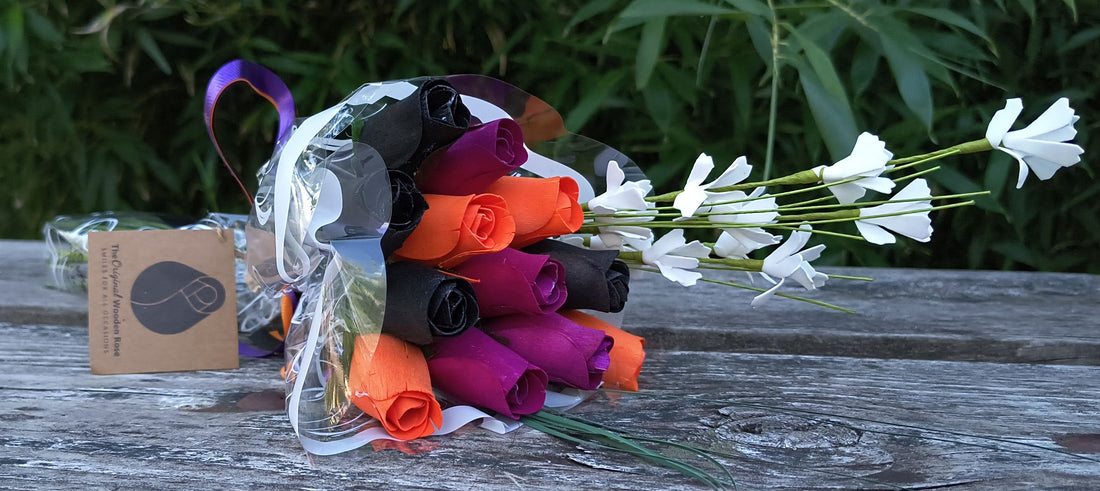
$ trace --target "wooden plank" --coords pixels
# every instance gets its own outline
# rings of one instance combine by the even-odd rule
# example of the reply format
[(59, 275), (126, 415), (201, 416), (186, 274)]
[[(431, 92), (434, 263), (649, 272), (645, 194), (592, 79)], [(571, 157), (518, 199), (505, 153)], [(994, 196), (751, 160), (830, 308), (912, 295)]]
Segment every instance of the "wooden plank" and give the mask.
[[(874, 282), (833, 279), (820, 290), (808, 292), (796, 286), (782, 291), (856, 310), (855, 315), (785, 298), (774, 298), (756, 310), (748, 304), (756, 293), (709, 283), (684, 289), (652, 274), (633, 280), (624, 325), (647, 339), (651, 346), (665, 349), (923, 359), (1100, 365), (1100, 276), (1079, 274), (867, 268), (822, 268), (826, 273), (874, 277)], [(745, 274), (726, 274), (722, 278), (747, 284)], [(757, 278), (757, 286), (770, 286)]]
[[(848, 314), (778, 297), (757, 310), (749, 307), (753, 292), (708, 283), (684, 289), (650, 273), (633, 281), (624, 327), (646, 337), (650, 347), (662, 349), (895, 358), (1100, 365), (1100, 276), (1077, 274), (867, 268), (821, 268), (828, 272), (876, 278), (874, 282), (834, 280), (818, 291), (807, 292), (796, 287), (784, 291), (851, 308), (859, 313)], [(0, 241), (0, 289), (21, 294), (0, 296), (0, 322), (85, 325), (88, 306), (84, 297), (46, 289), (45, 246), (34, 241)], [(745, 275), (725, 275), (729, 279), (745, 282)]]
[[(964, 489), (1093, 487), (1100, 477), (1100, 370), (1094, 367), (661, 351), (651, 351), (641, 381), (646, 394), (597, 394), (573, 413), (640, 433), (744, 454), (738, 458), (724, 458), (741, 486), (753, 488), (921, 488), (957, 485)], [(43, 482), (61, 488), (335, 488), (389, 486), (442, 488), (696, 488), (696, 484), (668, 471), (630, 459), (582, 449), (528, 429), (501, 436), (475, 429), (411, 444), (416, 455), (367, 449), (311, 462), (298, 445), (281, 410), (280, 360), (243, 360), (242, 369), (231, 371), (108, 376), (90, 376), (87, 361), (87, 334), (82, 327), (0, 324), (0, 360), (7, 362), (0, 386), (0, 482), (13, 489), (38, 489)], [(1092, 460), (1055, 452), (1073, 448)], [(907, 426), (859, 421), (868, 418)], [(963, 437), (934, 429), (982, 436)]]

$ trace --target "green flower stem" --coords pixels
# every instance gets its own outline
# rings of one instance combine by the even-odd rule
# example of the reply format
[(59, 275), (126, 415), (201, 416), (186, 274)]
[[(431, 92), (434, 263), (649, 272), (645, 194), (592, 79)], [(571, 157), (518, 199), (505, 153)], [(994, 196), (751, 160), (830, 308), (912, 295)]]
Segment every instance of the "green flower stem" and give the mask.
[[(796, 211), (841, 208), (860, 208), (888, 203), (896, 203), (918, 201), (924, 201), (928, 198), (897, 199), (872, 201), (843, 204), (839, 203), (810, 206), (794, 206), (831, 199), (831, 196), (787, 205), (780, 205), (776, 209), (742, 210), (735, 212), (698, 212), (691, 217), (698, 218), (713, 216), (742, 215), (764, 213)], [(606, 218), (678, 218), (682, 216), (680, 212), (657, 213), (627, 212), (608, 214), (598, 214), (592, 213), (586, 214), (585, 219)], [(932, 196), (931, 200), (939, 200), (955, 198), (963, 198), (987, 195), (992, 194), (988, 191), (936, 196)], [(706, 206), (712, 206), (753, 201), (762, 198), (750, 198), (717, 203)], [(938, 167), (915, 173), (915, 175), (933, 171)], [(900, 181), (911, 176), (906, 176), (897, 180)], [(659, 207), (658, 209), (667, 209), (670, 207)], [(629, 224), (629, 222), (621, 222), (621, 224)]]
[(820, 219), (810, 220), (802, 222), (812, 225), (818, 225), (832, 223), (850, 222), (860, 220), (898, 216), (911, 214), (915, 214), (972, 205), (976, 202), (972, 201), (968, 201), (918, 209), (910, 211), (885, 214), (871, 215), (852, 218), (847, 217), (830, 219)]
[[(778, 178), (755, 182), (745, 183), (708, 189), (707, 192), (716, 193), (750, 189), (761, 187), (784, 185), (813, 184), (821, 181), (821, 176), (813, 170), (805, 170), (790, 175)], [(679, 190), (655, 196), (644, 198), (648, 202), (673, 202), (677, 196), (683, 192), (683, 190)]]
[(829, 195), (820, 197), (784, 205), (779, 205), (778, 208), (790, 207), (794, 207), (805, 206), (826, 201), (832, 201), (836, 198), (831, 194)]
[[(962, 143), (954, 146), (928, 153), (909, 157), (894, 159), (888, 162), (888, 165), (900, 166), (906, 164), (938, 159), (953, 154), (964, 154), (990, 151), (995, 149), (987, 139), (983, 138), (978, 140)], [(899, 170), (896, 166), (894, 170)]]
[(935, 166), (933, 167), (902, 176), (892, 180), (897, 184), (934, 172), (940, 169), (942, 166)]
[(706, 264), (727, 266), (742, 271), (748, 271), (757, 272), (762, 271), (763, 265), (763, 260), (751, 259), (719, 258), (699, 258), (700, 263)]
[(792, 215), (781, 214), (777, 219), (783, 221), (810, 221), (823, 220), (846, 219), (859, 219), (859, 209), (847, 209), (829, 212), (821, 212), (798, 214), (790, 214)]
[[(859, 241), (865, 241), (866, 239), (861, 236), (841, 233), (837, 232), (817, 229), (811, 229), (809, 230), (804, 230), (814, 234), (823, 235)], [(786, 225), (772, 224), (761, 228), (767, 228), (772, 230), (791, 231), (802, 230), (797, 227)]]
[(874, 281), (873, 278), (867, 277), (840, 275), (830, 274), (827, 276), (831, 279), (840, 279), (860, 281), (865, 281), (870, 282)]
[[(819, 209), (861, 207), (871, 206), (889, 203), (895, 203), (919, 201), (924, 201), (928, 198), (911, 198), (909, 199), (902, 199), (871, 201), (846, 204), (832, 204), (808, 206), (778, 206), (779, 211), (799, 211)], [(991, 191), (983, 191), (978, 192), (933, 196), (931, 200), (958, 199), (989, 195)]]
[[(775, 228), (777, 224), (761, 224), (711, 221), (706, 219), (694, 218), (680, 221), (663, 221), (635, 222), (612, 224), (602, 224), (590, 223), (582, 226), (576, 233), (598, 234), (601, 227), (614, 226), (634, 226), (652, 229), (710, 229), (741, 228)], [(880, 218), (928, 212), (973, 205), (974, 201), (968, 201), (901, 212), (864, 216), (859, 216), (858, 210), (840, 210), (833, 212), (803, 214), (799, 215), (780, 215), (779, 219), (789, 221), (800, 221), (807, 224), (814, 225), (833, 223), (851, 222), (865, 219)]]
[[(673, 442), (658, 439), (641, 437), (602, 425), (592, 423), (575, 416), (543, 410), (534, 414), (522, 416), (521, 421), (532, 429), (575, 443), (601, 449), (622, 452), (671, 469), (698, 480), (715, 489), (724, 489), (726, 485), (734, 483), (732, 474), (705, 450)], [(640, 445), (636, 441), (668, 446), (690, 452), (722, 470), (726, 480), (713, 475), (698, 466), (684, 461), (677, 457)]]
[[(825, 302), (776, 291), (775, 296), (792, 299), (836, 310), (847, 313), (853, 314), (857, 313), (856, 311)], [(767, 289), (725, 281), (706, 278), (701, 278), (699, 281), (727, 286), (754, 291), (761, 293), (767, 291)]]

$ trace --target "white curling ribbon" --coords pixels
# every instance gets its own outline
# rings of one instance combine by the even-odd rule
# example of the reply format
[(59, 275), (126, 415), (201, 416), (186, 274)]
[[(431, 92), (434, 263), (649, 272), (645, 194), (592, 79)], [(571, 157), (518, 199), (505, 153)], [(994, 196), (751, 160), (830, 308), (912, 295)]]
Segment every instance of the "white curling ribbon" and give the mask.
[(324, 174), (313, 214), (306, 236), (306, 243), (322, 250), (332, 251), (333, 247), (329, 244), (317, 240), (316, 233), (320, 228), (337, 220), (342, 212), (342, 189), (338, 177), (328, 169), (323, 169)]
[[(321, 285), (321, 290), (315, 298), (311, 299), (314, 303), (312, 315), (305, 343), (300, 351), (296, 353), (290, 364), (290, 369), (295, 378), (293, 387), (288, 397), (287, 412), (291, 425), (299, 439), (303, 438), (299, 425), (299, 406), (307, 377), (315, 375), (310, 371), (315, 359), (315, 353), (322, 328), (324, 313), (324, 299), (329, 293), (330, 285), (333, 285), (340, 271), (340, 266), (338, 261), (333, 260), (327, 265)], [(328, 442), (316, 442), (323, 445)], [(302, 440), (305, 447), (305, 440)]]
[[(358, 89), (344, 101), (308, 118), (297, 127), (281, 150), (276, 165), (272, 209), (265, 209), (263, 200), (257, 195), (256, 209), (258, 222), (263, 226), (270, 219), (274, 219), (276, 267), (282, 280), (287, 283), (294, 283), (309, 273), (310, 260), (307, 251), (296, 241), (287, 242), (287, 234), (292, 196), (291, 186), (296, 166), (300, 163), (303, 156), (311, 146), (332, 150), (340, 147), (342, 141), (322, 135), (322, 131), (338, 118), (344, 110), (350, 106), (375, 104), (384, 97), (401, 100), (415, 93), (417, 87), (407, 82), (368, 83)], [(307, 269), (295, 276), (287, 271), (285, 258), (288, 254)], [(300, 240), (315, 242), (310, 235), (323, 224), (311, 227), (312, 217), (299, 217), (301, 222), (306, 224), (311, 233)]]
[[(524, 143), (524, 147), (528, 153), (528, 160), (520, 167), (540, 177), (569, 177), (576, 181), (579, 188), (579, 202), (583, 203), (593, 198), (595, 194), (590, 182), (576, 170), (563, 164), (531, 150)], [(463, 94), (462, 99), (463, 103), (469, 110), (471, 114), (483, 122), (488, 122), (503, 119), (513, 119), (505, 110), (489, 102), (479, 98)]]
[[(274, 186), (273, 209), (275, 240), (275, 259), (277, 270), (283, 281), (289, 284), (297, 281), (308, 272), (303, 271), (296, 277), (289, 274), (284, 259), (287, 254), (297, 258), (298, 264), (307, 266), (311, 263), (308, 254), (298, 242), (291, 242), (288, 252), (286, 240), (291, 198), (291, 184), (294, 169), (311, 142), (330, 121), (342, 110), (346, 107), (346, 103), (341, 103), (306, 119), (293, 133), (281, 152), (275, 170), (276, 174)], [(262, 220), (260, 224), (265, 224), (266, 220)]]

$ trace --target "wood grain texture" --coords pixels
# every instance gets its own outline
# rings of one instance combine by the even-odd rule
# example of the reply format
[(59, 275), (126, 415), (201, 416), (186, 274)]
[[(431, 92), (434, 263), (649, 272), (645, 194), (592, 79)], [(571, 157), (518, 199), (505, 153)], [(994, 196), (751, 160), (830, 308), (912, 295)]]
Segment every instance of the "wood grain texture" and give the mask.
[[(1056, 451), (1095, 452), (1100, 433), (1100, 367), (662, 351), (651, 351), (641, 380), (645, 394), (601, 393), (572, 411), (581, 416), (647, 435), (687, 442), (741, 456), (724, 458), (740, 486), (750, 488), (922, 488), (956, 486), (960, 489), (1092, 488), (1100, 479), (1100, 453), (1082, 453), (1085, 459)], [(281, 409), (280, 360), (247, 359), (240, 370), (142, 375), (91, 376), (87, 364), (87, 336), (84, 328), (0, 323), (0, 358), (8, 363), (0, 386), (0, 481), (5, 488), (240, 489), (423, 487), (444, 489), (491, 488), (541, 488), (691, 489), (699, 486), (670, 471), (631, 459), (579, 448), (526, 428), (501, 436), (475, 429), (411, 444), (418, 455), (368, 449), (311, 461), (300, 448)], [(969, 437), (931, 430), (965, 432)]]
[[(633, 280), (624, 327), (647, 338), (647, 347), (659, 349), (889, 358), (1100, 365), (1100, 276), (1076, 274), (862, 268), (822, 268), (829, 273), (875, 277), (874, 283), (833, 279), (824, 288), (810, 293), (795, 287), (783, 291), (852, 308), (854, 315), (778, 297), (757, 310), (749, 307), (753, 292), (708, 283), (685, 289), (650, 273)], [(87, 298), (46, 289), (46, 255), (43, 243), (31, 241), (0, 241), (0, 289), (23, 294), (0, 296), (0, 321), (22, 324), (86, 325)], [(725, 275), (727, 279), (745, 282), (745, 275)]]
[[(854, 315), (784, 298), (774, 298), (756, 310), (749, 307), (753, 292), (707, 283), (684, 289), (651, 274), (633, 281), (624, 326), (647, 338), (647, 346), (667, 349), (947, 360), (1100, 365), (1100, 276), (1076, 274), (871, 268), (821, 268), (827, 273), (874, 277), (873, 282), (832, 279), (821, 289), (808, 292), (797, 286), (783, 291), (856, 310)], [(746, 283), (743, 275), (725, 275), (727, 279)]]

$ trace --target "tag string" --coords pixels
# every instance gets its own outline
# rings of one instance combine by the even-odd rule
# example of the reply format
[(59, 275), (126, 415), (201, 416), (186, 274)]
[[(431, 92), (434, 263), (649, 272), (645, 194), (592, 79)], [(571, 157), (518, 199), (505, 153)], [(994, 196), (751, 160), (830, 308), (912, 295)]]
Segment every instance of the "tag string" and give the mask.
[(211, 78), (206, 91), (204, 105), (204, 119), (208, 133), (222, 162), (238, 184), (250, 203), (254, 200), (243, 183), (226, 158), (217, 140), (214, 129), (214, 111), (219, 98), (228, 87), (239, 82), (247, 83), (253, 90), (275, 107), (279, 115), (279, 125), (276, 143), (276, 148), (284, 143), (293, 125), (295, 111), (293, 97), (286, 84), (275, 74), (263, 66), (244, 60), (233, 60), (220, 67)]

